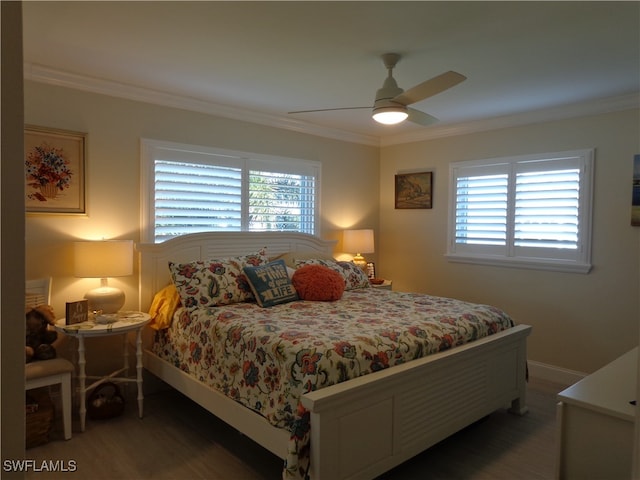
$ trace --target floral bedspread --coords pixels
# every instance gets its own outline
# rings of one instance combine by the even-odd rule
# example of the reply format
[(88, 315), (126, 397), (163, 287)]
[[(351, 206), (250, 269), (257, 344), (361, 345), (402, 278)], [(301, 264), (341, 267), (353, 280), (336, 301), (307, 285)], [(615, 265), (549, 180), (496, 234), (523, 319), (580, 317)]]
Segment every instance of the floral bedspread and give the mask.
[(291, 431), (291, 438), (283, 476), (287, 478), (305, 478), (309, 464), (309, 414), (298, 401), (302, 394), (466, 343), (511, 327), (514, 323), (505, 313), (494, 307), (426, 295), (366, 288), (346, 291), (341, 300), (334, 302), (297, 301), (262, 309), (254, 303), (240, 303), (227, 306), (178, 311), (169, 329), (156, 333), (155, 353), (177, 367), (262, 415), (272, 424)]

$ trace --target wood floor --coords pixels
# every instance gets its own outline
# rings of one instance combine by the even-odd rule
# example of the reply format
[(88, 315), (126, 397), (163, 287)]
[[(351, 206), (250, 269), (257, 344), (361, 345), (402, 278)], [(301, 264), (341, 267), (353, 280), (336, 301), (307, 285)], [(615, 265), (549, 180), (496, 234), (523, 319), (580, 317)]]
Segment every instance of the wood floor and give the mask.
[[(136, 401), (128, 401), (124, 415), (109, 420), (87, 421), (86, 432), (80, 433), (78, 421), (74, 418), (74, 434), (71, 440), (63, 441), (60, 425), (49, 443), (26, 450), (26, 459), (33, 459), (41, 471), (43, 462), (76, 471), (50, 472), (31, 470), (24, 478), (41, 480), (54, 478), (111, 479), (138, 479), (275, 480), (281, 478), (282, 461), (211, 415), (173, 389), (145, 396), (144, 419), (138, 419)], [(511, 480), (553, 479), (554, 475), (555, 449), (555, 395), (562, 387), (531, 380), (528, 391), (529, 414), (521, 417), (498, 411), (382, 476), (380, 480), (444, 479)]]

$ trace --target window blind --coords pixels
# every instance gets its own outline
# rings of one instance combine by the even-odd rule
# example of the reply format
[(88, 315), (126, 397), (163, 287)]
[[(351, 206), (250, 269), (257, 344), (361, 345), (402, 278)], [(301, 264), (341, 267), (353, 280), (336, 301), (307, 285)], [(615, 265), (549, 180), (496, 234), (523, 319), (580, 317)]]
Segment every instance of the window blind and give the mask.
[(516, 189), (514, 227), (514, 246), (535, 247), (562, 248), (578, 249), (579, 218), (580, 174), (579, 169), (520, 173), (516, 175)]
[(457, 179), (456, 190), (456, 222), (455, 233), (456, 243), (492, 245), (505, 245), (507, 232), (507, 209), (508, 177), (505, 173), (500, 175), (464, 176)]
[(264, 230), (313, 232), (315, 196), (315, 180), (313, 176), (251, 170), (249, 177), (249, 230)]
[(142, 200), (143, 220), (143, 236), (148, 241), (161, 242), (173, 237), (196, 232), (258, 230), (297, 231), (316, 235), (319, 203), (318, 197), (320, 166), (317, 162), (268, 156), (149, 140), (142, 140), (142, 172), (143, 186)]
[(166, 161), (155, 161), (155, 241), (162, 241), (175, 236), (198, 231), (212, 231), (241, 230), (242, 175), (242, 169), (229, 167)]
[(451, 260), (514, 265), (519, 263), (531, 268), (555, 268), (561, 266), (567, 270), (586, 271), (590, 270), (591, 198), (593, 175), (593, 150), (580, 151), (453, 163), (450, 169), (452, 195), (451, 199), (448, 256)]

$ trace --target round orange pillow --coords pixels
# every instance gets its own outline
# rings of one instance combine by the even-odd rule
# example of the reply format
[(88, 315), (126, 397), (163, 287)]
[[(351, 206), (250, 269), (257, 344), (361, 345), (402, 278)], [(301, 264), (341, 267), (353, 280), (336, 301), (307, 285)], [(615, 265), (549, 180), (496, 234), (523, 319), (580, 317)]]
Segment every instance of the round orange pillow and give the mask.
[(292, 277), (292, 283), (300, 298), (304, 300), (325, 301), (334, 301), (341, 298), (345, 288), (345, 281), (343, 276), (336, 271), (326, 266), (314, 264), (307, 264), (297, 269)]

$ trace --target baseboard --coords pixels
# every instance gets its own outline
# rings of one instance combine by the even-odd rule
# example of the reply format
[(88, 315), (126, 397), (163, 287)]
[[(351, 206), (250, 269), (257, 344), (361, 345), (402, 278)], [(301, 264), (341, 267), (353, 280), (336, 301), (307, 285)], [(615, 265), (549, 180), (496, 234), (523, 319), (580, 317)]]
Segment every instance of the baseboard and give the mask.
[(566, 387), (570, 386), (586, 377), (588, 374), (581, 372), (570, 370), (555, 366), (534, 361), (528, 361), (529, 374), (531, 378), (553, 383)]

